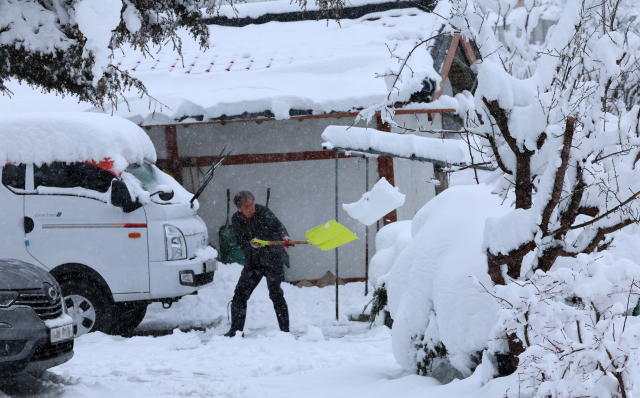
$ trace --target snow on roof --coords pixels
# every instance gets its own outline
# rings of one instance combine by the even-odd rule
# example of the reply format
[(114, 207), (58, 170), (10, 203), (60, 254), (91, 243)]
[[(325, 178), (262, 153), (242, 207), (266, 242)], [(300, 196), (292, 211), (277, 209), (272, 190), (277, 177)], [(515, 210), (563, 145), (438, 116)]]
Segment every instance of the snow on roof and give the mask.
[[(114, 113), (142, 125), (167, 124), (180, 120), (186, 123), (196, 120), (208, 120), (227, 116), (270, 111), (279, 119), (288, 119), (290, 108), (316, 114), (357, 110), (381, 102), (388, 93), (384, 79), (376, 79), (376, 73), (382, 73), (390, 67), (397, 68), (397, 60), (390, 58), (389, 49), (405, 54), (419, 41), (430, 37), (441, 28), (443, 21), (438, 15), (413, 8), (406, 8), (370, 14), (355, 20), (342, 19), (339, 25), (334, 21), (271, 22), (259, 25), (249, 25), (241, 28), (210, 25), (210, 48), (203, 53), (196, 42), (183, 35), (183, 59), (168, 45), (152, 57), (145, 57), (138, 51), (128, 49), (116, 53), (113, 62), (121, 69), (142, 80), (151, 95), (167, 107), (150, 106), (149, 99), (133, 94), (127, 98), (130, 109), (122, 102)], [(33, 111), (35, 106), (48, 111), (49, 107), (77, 109), (78, 104), (66, 103), (59, 97), (18, 86), (13, 81), (9, 88), (18, 90), (13, 98), (0, 97), (0, 112)], [(425, 62), (421, 62), (422, 67), (414, 68), (416, 91), (420, 91), (424, 78), (439, 79), (426, 50)], [(409, 100), (410, 92), (405, 92), (405, 100)]]
[(384, 132), (369, 128), (361, 128), (341, 126), (329, 126), (323, 131), (322, 138), (328, 142), (322, 144), (323, 148), (328, 149), (340, 148), (355, 151), (383, 153), (405, 158), (420, 158), (455, 165), (470, 163), (467, 144), (463, 141), (451, 139), (445, 140), (418, 136), (411, 134), (399, 134)]
[(51, 163), (55, 161), (68, 162), (83, 162), (87, 161), (100, 162), (106, 159), (113, 161), (113, 170), (117, 175), (133, 163), (141, 163), (145, 160), (156, 162), (156, 153), (152, 143), (148, 136), (139, 126), (121, 117), (102, 114), (79, 112), (52, 113), (41, 112), (12, 115), (0, 115), (0, 164), (16, 163), (31, 164)]

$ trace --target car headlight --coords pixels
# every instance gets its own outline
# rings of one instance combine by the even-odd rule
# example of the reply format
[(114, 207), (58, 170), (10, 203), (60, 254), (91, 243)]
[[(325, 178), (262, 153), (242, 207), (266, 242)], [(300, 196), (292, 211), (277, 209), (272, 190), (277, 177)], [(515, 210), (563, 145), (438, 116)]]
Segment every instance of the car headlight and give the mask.
[(165, 235), (166, 255), (166, 260), (177, 260), (186, 259), (187, 255), (187, 251), (186, 242), (184, 236), (181, 231), (177, 228), (169, 225), (165, 225), (164, 228)]
[(15, 300), (19, 297), (19, 293), (11, 291), (0, 291), (0, 307), (4, 307), (5, 308), (11, 306)]

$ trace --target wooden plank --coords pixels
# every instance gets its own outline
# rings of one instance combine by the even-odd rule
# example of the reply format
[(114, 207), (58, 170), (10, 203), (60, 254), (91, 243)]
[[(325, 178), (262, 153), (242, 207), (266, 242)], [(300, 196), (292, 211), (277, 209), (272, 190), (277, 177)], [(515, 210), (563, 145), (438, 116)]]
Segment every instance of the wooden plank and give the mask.
[[(222, 166), (242, 165), (253, 164), (262, 164), (286, 162), (322, 160), (331, 160), (336, 157), (333, 151), (321, 151), (294, 152), (286, 153), (247, 154), (229, 155), (222, 164)], [(200, 156), (198, 157), (182, 158), (180, 164), (184, 167), (194, 166), (207, 167), (212, 165), (216, 158), (215, 156)], [(341, 158), (350, 158), (358, 156), (349, 156), (342, 153), (338, 155)], [(160, 159), (158, 162), (164, 161)]]
[[(389, 157), (381, 156), (377, 158), (378, 166), (378, 173), (380, 178), (384, 178), (393, 186), (395, 186), (395, 179), (393, 163), (393, 158)], [(381, 131), (390, 132), (391, 129), (388, 123), (383, 123), (380, 113), (376, 113), (377, 130)], [(383, 217), (383, 221), (384, 225), (397, 221), (397, 213), (395, 209)]]
[(178, 162), (178, 152), (177, 133), (177, 129), (175, 125), (165, 125), (166, 148), (168, 157), (167, 161), (168, 165), (168, 169), (174, 179), (181, 182), (180, 168)]
[[(222, 121), (220, 120), (201, 122), (195, 122), (183, 123), (177, 122), (173, 124), (163, 124), (144, 126), (142, 127), (159, 127), (176, 126), (180, 125), (184, 126), (218, 124), (250, 122), (263, 122), (276, 121), (276, 118), (258, 118), (254, 119), (238, 119)], [(323, 119), (332, 118), (355, 117), (360, 113), (358, 112), (345, 112), (341, 113), (336, 113), (317, 115), (313, 115), (293, 116), (286, 120), (300, 120)], [(410, 114), (426, 114), (449, 113), (455, 112), (455, 109), (446, 108), (448, 109), (398, 109), (394, 112), (399, 115)]]
[(477, 60), (474, 52), (471, 45), (466, 39), (462, 38), (462, 46), (468, 59), (470, 63), (470, 65), (473, 65)]
[(458, 43), (460, 39), (460, 34), (456, 33), (453, 37), (441, 72), (441, 76), (440, 89), (435, 95), (433, 100), (436, 100), (442, 95), (446, 82), (453, 60)]

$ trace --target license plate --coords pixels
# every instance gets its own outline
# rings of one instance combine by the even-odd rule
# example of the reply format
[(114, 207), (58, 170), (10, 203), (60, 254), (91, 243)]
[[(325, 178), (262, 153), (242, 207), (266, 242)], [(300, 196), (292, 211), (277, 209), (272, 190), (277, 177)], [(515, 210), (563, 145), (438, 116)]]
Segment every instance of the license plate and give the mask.
[(62, 326), (53, 328), (50, 329), (50, 339), (52, 344), (63, 341), (73, 339), (74, 335), (74, 328), (72, 324)]
[(205, 262), (204, 267), (204, 271), (205, 273), (212, 272), (217, 270), (217, 262), (214, 260), (209, 260)]

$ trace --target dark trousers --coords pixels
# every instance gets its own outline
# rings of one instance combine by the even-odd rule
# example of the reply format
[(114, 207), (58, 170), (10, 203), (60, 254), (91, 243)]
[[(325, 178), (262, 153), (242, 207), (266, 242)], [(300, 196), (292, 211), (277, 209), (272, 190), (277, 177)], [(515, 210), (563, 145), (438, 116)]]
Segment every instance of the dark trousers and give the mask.
[(281, 284), (282, 272), (281, 267), (264, 267), (252, 265), (244, 268), (235, 289), (233, 299), (231, 305), (231, 330), (236, 331), (243, 331), (245, 323), (248, 299), (263, 277), (266, 278), (269, 292), (269, 296), (273, 303), (279, 326), (281, 331), (289, 332), (289, 318), (288, 307), (284, 297), (283, 291), (280, 285)]

